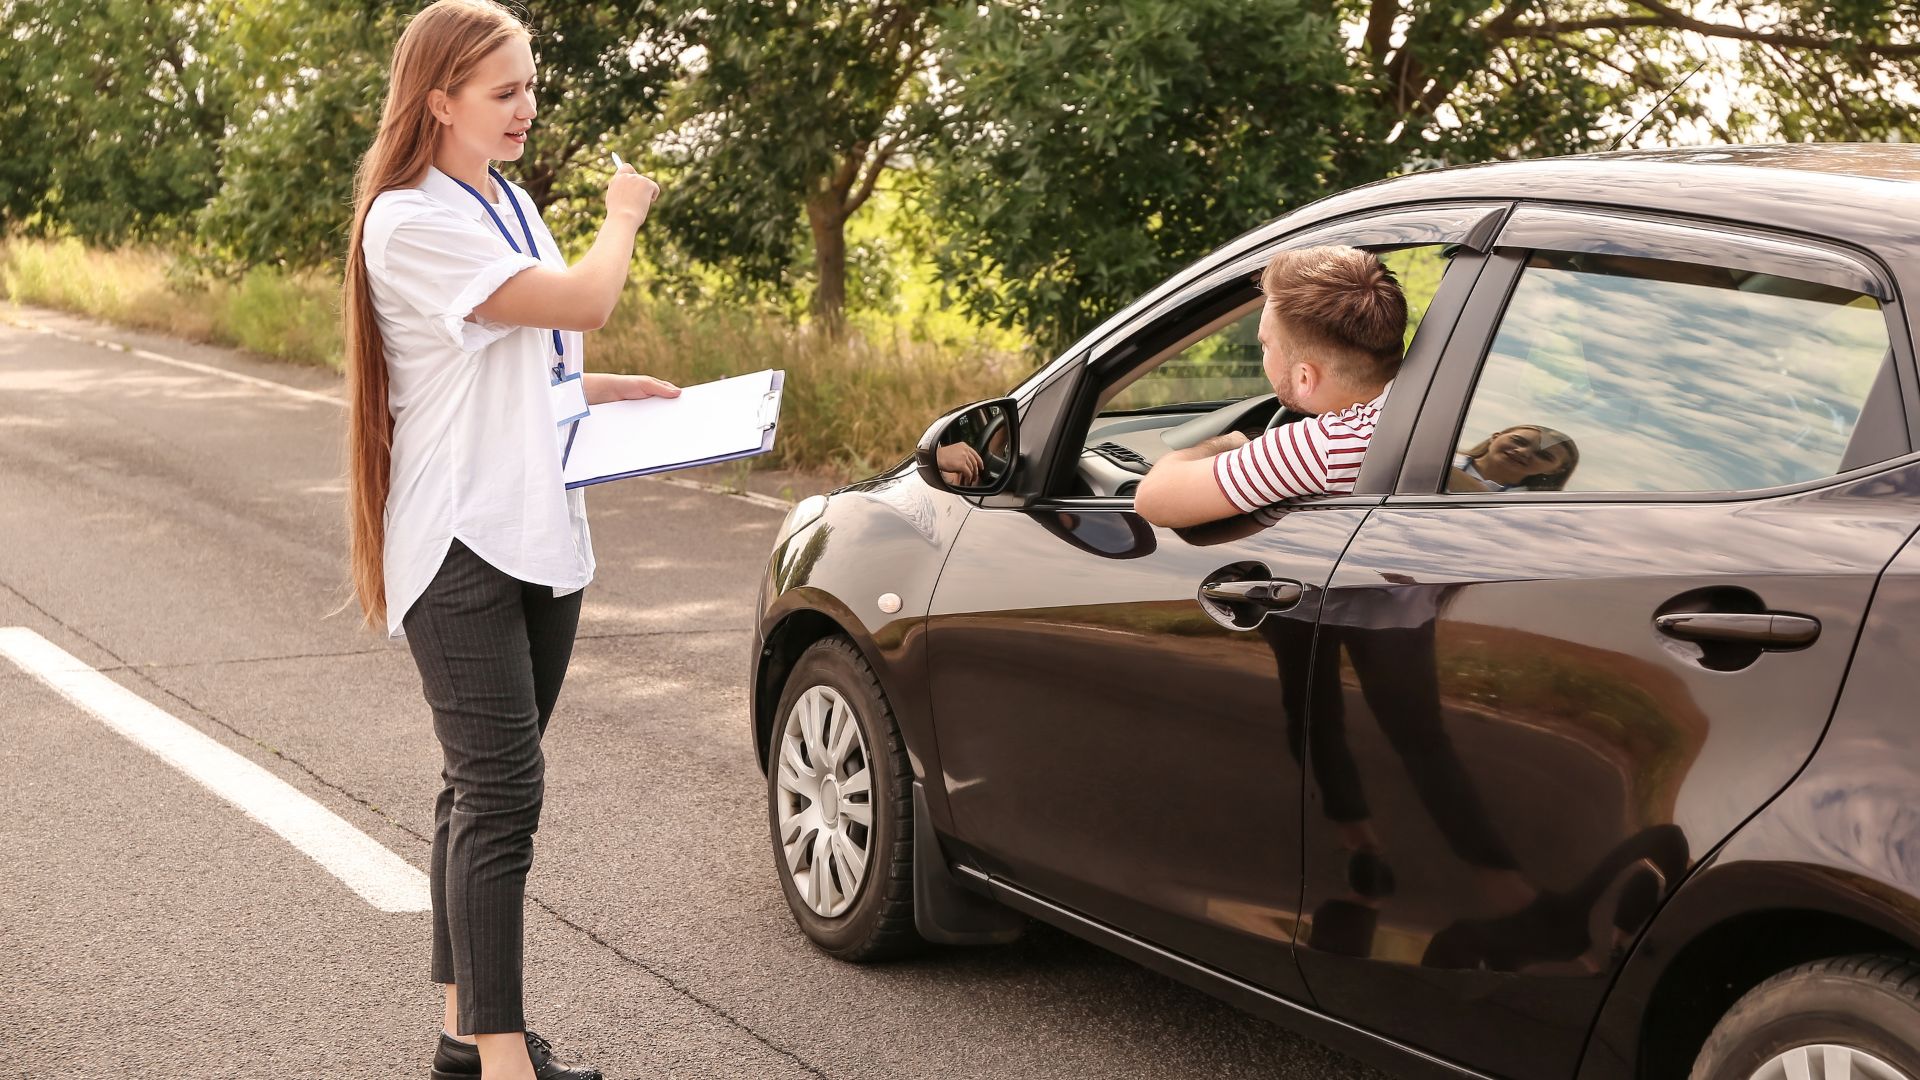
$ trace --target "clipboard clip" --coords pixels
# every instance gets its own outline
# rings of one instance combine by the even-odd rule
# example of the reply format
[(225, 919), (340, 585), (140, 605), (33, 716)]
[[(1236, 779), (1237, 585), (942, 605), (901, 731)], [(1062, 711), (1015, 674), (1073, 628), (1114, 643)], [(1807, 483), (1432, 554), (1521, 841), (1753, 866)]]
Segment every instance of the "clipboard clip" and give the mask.
[(780, 392), (777, 388), (769, 391), (763, 396), (756, 419), (758, 425), (762, 430), (774, 427), (777, 421), (780, 399)]

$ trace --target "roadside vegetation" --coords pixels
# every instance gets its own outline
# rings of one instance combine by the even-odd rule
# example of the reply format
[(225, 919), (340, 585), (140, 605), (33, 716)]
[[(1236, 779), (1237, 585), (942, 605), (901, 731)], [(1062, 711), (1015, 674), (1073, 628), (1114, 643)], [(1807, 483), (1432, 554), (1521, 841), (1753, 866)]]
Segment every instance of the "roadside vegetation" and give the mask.
[[(688, 382), (779, 365), (791, 373), (776, 465), (856, 472), (897, 458), (937, 412), (999, 392), (1170, 272), (1250, 228), (1328, 193), (1411, 170), (1492, 159), (1713, 141), (1920, 139), (1911, 104), (1920, 85), (1920, 9), (1904, 0), (1781, 0), (1758, 6), (1715, 0), (1332, 0), (728, 0), (554, 0), (532, 7), (541, 109), (524, 158), (510, 167), (568, 250), (582, 249), (597, 224), (612, 150), (659, 178), (666, 191), (644, 233), (637, 283), (594, 346), (596, 365)], [(0, 166), (0, 257), (5, 295), (307, 364), (334, 366), (340, 348), (336, 292), (356, 161), (372, 138), (394, 38), (423, 0), (8, 0), (0, 50), (0, 115), (12, 139)]]
[[(588, 345), (594, 369), (651, 374), (685, 385), (767, 367), (789, 371), (780, 436), (763, 466), (820, 473), (839, 480), (863, 475), (892, 462), (907, 450), (936, 415), (961, 403), (1002, 394), (1032, 368), (1028, 353), (1002, 347), (992, 334), (947, 344), (914, 337), (911, 326), (860, 317), (838, 338), (760, 308), (736, 310), (661, 301), (634, 289)], [(0, 244), (0, 293), (19, 302), (63, 309), (124, 325), (242, 349), (296, 363), (338, 369), (340, 353), (339, 284), (324, 272), (255, 268), (231, 278), (194, 274), (158, 248), (91, 249), (71, 238), (55, 241), (15, 238)]]

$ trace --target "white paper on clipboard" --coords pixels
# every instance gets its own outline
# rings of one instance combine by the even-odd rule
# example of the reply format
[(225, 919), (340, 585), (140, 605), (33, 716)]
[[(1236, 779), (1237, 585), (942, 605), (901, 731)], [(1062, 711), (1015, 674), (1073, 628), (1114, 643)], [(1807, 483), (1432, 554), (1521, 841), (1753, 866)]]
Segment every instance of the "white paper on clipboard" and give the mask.
[(784, 380), (782, 371), (767, 370), (683, 388), (679, 397), (624, 400), (593, 406), (589, 416), (581, 421), (569, 447), (563, 473), (569, 488), (630, 476), (667, 471), (758, 454), (771, 448)]

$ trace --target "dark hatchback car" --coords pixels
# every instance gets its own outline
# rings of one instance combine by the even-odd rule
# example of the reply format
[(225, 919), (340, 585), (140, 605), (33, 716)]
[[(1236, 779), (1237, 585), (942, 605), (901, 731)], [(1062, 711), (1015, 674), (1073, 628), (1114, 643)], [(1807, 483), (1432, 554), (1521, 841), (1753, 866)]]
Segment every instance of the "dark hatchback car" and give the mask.
[[(780, 532), (760, 595), (751, 689), (779, 878), (800, 927), (830, 954), (861, 961), (915, 944), (1006, 941), (1028, 917), (1048, 921), (1406, 1076), (1920, 1079), (1920, 550), (1920, 383), (1903, 296), (1920, 282), (1920, 147), (1796, 146), (1609, 155), (1423, 172), (1333, 196), (1247, 234), (1145, 295), (1000, 400), (963, 408), (933, 426), (914, 457), (885, 474), (797, 506)], [(1302, 500), (1200, 528), (1158, 529), (1132, 510), (1137, 480), (1168, 449), (1296, 421), (1260, 375), (1257, 272), (1277, 249), (1348, 244), (1378, 252), (1404, 284), (1414, 316), (1405, 357), (1352, 495)], [(941, 472), (959, 441), (981, 456), (977, 477)]]

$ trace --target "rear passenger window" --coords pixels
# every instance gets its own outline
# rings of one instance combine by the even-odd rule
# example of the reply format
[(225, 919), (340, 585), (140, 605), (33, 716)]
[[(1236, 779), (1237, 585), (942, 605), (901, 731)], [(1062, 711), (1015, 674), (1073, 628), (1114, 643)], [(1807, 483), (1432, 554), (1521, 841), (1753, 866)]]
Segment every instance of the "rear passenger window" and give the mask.
[(1509, 490), (1680, 492), (1756, 489), (1814, 480), (1839, 472), (1869, 391), (1890, 354), (1886, 320), (1873, 297), (1845, 289), (1749, 271), (1612, 255), (1539, 253), (1524, 268), (1480, 374), (1445, 482), (1446, 491), (1462, 493)]

